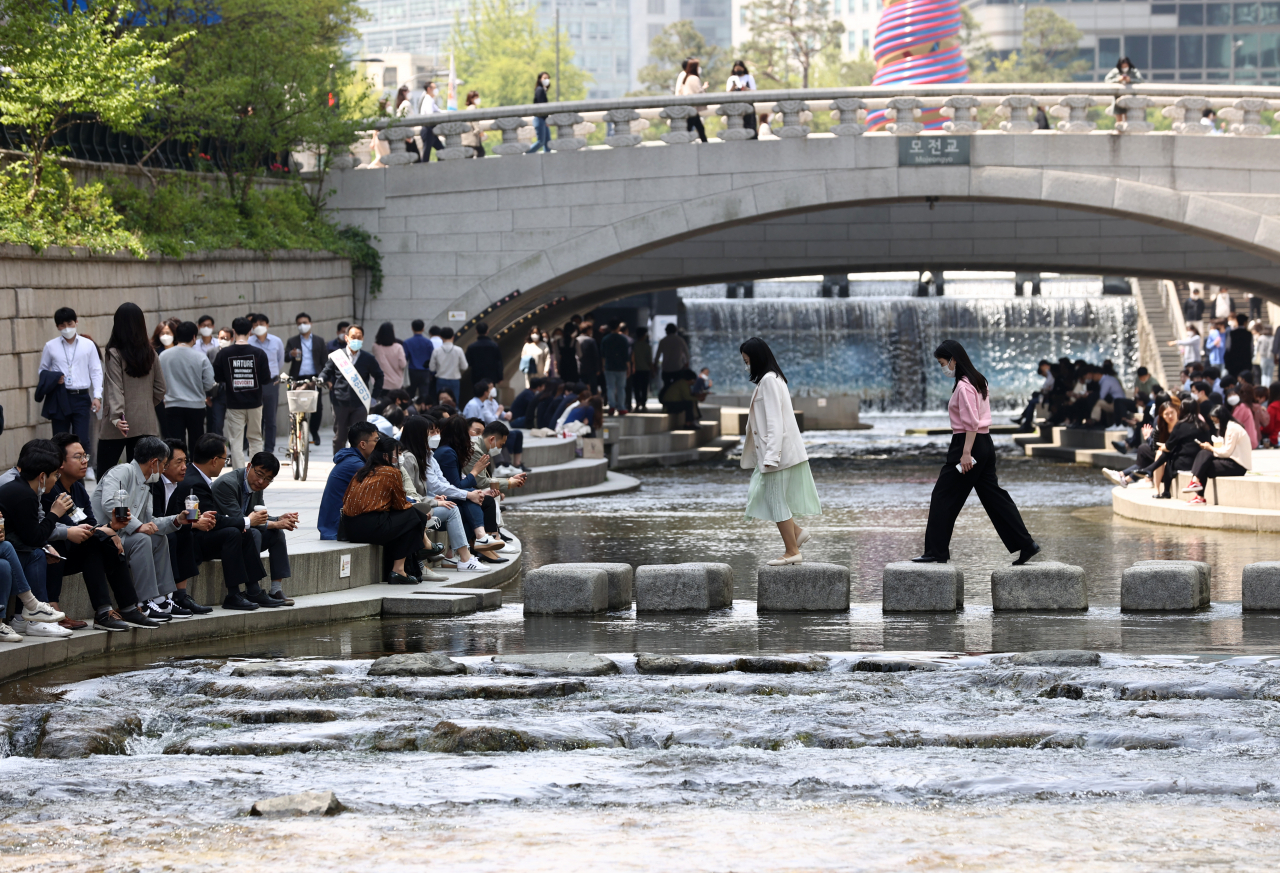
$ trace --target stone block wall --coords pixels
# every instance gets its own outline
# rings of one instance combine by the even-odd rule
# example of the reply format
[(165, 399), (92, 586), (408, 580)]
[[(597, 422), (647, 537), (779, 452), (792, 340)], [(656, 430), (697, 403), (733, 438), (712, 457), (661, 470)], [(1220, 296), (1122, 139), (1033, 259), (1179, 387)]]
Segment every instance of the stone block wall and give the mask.
[[(77, 311), (80, 331), (103, 348), (110, 334), (114, 311), (122, 302), (133, 301), (145, 311), (149, 328), (170, 315), (193, 321), (204, 314), (213, 315), (218, 326), (229, 326), (233, 318), (255, 310), (269, 315), (273, 333), (285, 340), (296, 333), (292, 320), (300, 310), (310, 313), (322, 338), (331, 339), (338, 320), (351, 320), (353, 313), (352, 273), (349, 260), (327, 252), (279, 252), (270, 254), (242, 251), (199, 253), (180, 259), (159, 257), (145, 260), (124, 256), (94, 255), (82, 250), (49, 250), (39, 256), (24, 246), (0, 246), (0, 405), (4, 406), (5, 430), (0, 437), (0, 467), (11, 466), (22, 443), (36, 436), (49, 436), (50, 428), (33, 397), (43, 343), (57, 335), (52, 317), (57, 308), (68, 305)], [(278, 416), (283, 428), (287, 419), (287, 408), (282, 401)]]

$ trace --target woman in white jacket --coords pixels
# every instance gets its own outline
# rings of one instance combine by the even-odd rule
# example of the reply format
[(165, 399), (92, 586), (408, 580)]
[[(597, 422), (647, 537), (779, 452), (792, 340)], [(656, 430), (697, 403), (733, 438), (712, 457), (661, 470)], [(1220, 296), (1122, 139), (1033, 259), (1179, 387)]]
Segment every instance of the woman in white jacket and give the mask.
[(1203, 496), (1204, 485), (1212, 479), (1220, 477), (1243, 476), (1251, 469), (1251, 437), (1242, 425), (1235, 420), (1229, 408), (1220, 404), (1210, 411), (1211, 424), (1217, 434), (1222, 435), (1222, 445), (1217, 445), (1199, 440), (1200, 451), (1193, 462), (1191, 482), (1183, 489), (1183, 493), (1192, 493), (1189, 503), (1201, 506), (1207, 502)]
[(745, 516), (775, 522), (784, 542), (785, 550), (783, 557), (768, 561), (770, 567), (802, 563), (801, 546), (812, 537), (810, 532), (799, 527), (794, 520), (795, 515), (820, 515), (821, 507), (800, 431), (796, 421), (785, 377), (767, 343), (755, 336), (741, 345), (740, 352), (757, 387), (751, 399), (741, 464), (743, 469), (752, 469)]

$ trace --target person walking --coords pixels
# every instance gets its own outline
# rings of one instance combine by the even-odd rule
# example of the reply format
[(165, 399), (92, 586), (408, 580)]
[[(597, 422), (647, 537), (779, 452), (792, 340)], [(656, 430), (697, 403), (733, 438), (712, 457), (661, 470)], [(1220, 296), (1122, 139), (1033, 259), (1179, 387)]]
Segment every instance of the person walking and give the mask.
[(799, 527), (794, 518), (798, 515), (817, 516), (822, 510), (791, 400), (786, 378), (768, 344), (762, 338), (752, 337), (739, 346), (743, 361), (756, 388), (750, 403), (741, 467), (752, 471), (744, 517), (775, 522), (784, 543), (784, 556), (767, 562), (771, 567), (802, 563), (801, 546), (811, 538), (810, 531)]
[(679, 335), (675, 324), (668, 323), (665, 329), (666, 335), (658, 344), (653, 361), (654, 370), (658, 368), (658, 363), (661, 359), (661, 370), (662, 386), (659, 395), (675, 381), (680, 373), (689, 367), (690, 355), (687, 344)]
[[(263, 387), (271, 381), (267, 355), (263, 350), (249, 343), (251, 320), (246, 317), (238, 317), (231, 323), (235, 339), (232, 345), (221, 351), (214, 366), (215, 380), (222, 386), (226, 402), (224, 425), (224, 436), (228, 439), (233, 469), (240, 469), (245, 466), (247, 458), (263, 451), (262, 421), (263, 409)], [(249, 448), (247, 456), (243, 447), (247, 438)]]
[(144, 313), (136, 303), (127, 302), (120, 305), (115, 312), (113, 328), (105, 350), (103, 412), (99, 433), (95, 478), (100, 481), (103, 474), (117, 464), (123, 451), (127, 460), (132, 460), (134, 446), (142, 436), (158, 436), (161, 431), (155, 410), (163, 403), (167, 388), (163, 372), (146, 331)]
[[(290, 379), (316, 381), (328, 358), (324, 339), (314, 333), (312, 320), (308, 313), (302, 312), (295, 317), (297, 333), (286, 342), (285, 350)], [(316, 411), (309, 416), (309, 428), (312, 442), (316, 445), (320, 445), (320, 430), (323, 412), (323, 393), (318, 391)]]
[(92, 340), (78, 335), (78, 316), (70, 307), (61, 307), (54, 313), (54, 320), (60, 336), (45, 343), (38, 368), (40, 373), (50, 372), (60, 374), (57, 381), (67, 394), (67, 417), (51, 417), (52, 434), (73, 433), (82, 438), (87, 445), (90, 438), (91, 416), (101, 409), (103, 389), (103, 372), (97, 348)]
[(1236, 312), (1230, 318), (1229, 323), (1231, 328), (1224, 338), (1224, 367), (1227, 374), (1236, 375), (1247, 372), (1252, 374), (1253, 354), (1253, 337), (1246, 325), (1248, 319)]
[(473, 386), (483, 381), (490, 382), (495, 388), (504, 380), (504, 373), (501, 352), (497, 344), (489, 335), (489, 325), (483, 321), (476, 325), (477, 339), (466, 348), (465, 355)]
[(422, 319), (414, 319), (411, 324), (413, 335), (404, 341), (403, 346), (406, 358), (409, 383), (409, 391), (414, 397), (431, 395), (431, 375), (429, 369), (429, 361), (436, 347), (424, 333), (425, 323)]
[(1198, 285), (1190, 289), (1190, 295), (1182, 303), (1184, 321), (1187, 326), (1196, 326), (1198, 336), (1204, 336), (1204, 322), (1205, 302), (1203, 298), (1201, 289)]
[[(686, 74), (677, 91), (677, 95), (691, 96), (703, 93), (707, 86), (702, 83), (700, 76), (700, 62), (697, 58), (689, 60), (684, 70)], [(706, 106), (698, 106), (694, 114), (688, 117), (686, 123), (688, 131), (696, 132), (703, 143), (709, 142), (700, 115), (706, 111)]]
[(607, 399), (612, 415), (625, 415), (627, 411), (626, 396), (626, 383), (630, 362), (631, 349), (626, 337), (621, 333), (621, 325), (615, 321), (608, 324), (608, 331), (600, 343), (600, 353), (608, 395)]
[(547, 376), (549, 356), (547, 343), (542, 339), (542, 332), (534, 326), (530, 331), (522, 347), (519, 367), (519, 371), (512, 381), (512, 387), (518, 391), (522, 391), (529, 388), (533, 379)]
[(652, 372), (653, 352), (649, 341), (647, 328), (636, 328), (636, 337), (631, 349), (632, 382), (635, 411), (640, 412), (646, 412), (649, 388)]
[[(474, 150), (470, 157), (485, 158), (484, 133), (479, 122), (472, 123), (470, 132), (461, 135), (461, 144)], [(477, 110), (481, 108), (481, 98), (478, 90), (471, 90), (466, 94), (464, 110)]]
[(396, 337), (393, 324), (388, 321), (381, 324), (375, 336), (372, 352), (383, 372), (383, 395), (392, 390), (403, 388), (405, 372), (408, 364), (404, 346)]
[[(422, 146), (420, 162), (430, 162), (431, 149), (441, 150), (444, 146), (434, 131), (434, 123), (432, 124), (424, 124), (421, 128), (421, 136)], [(427, 82), (424, 89), (424, 94), (419, 107), (419, 115), (427, 116), (431, 115), (444, 114), (445, 110), (440, 108), (436, 102), (438, 88), (434, 82)]]
[[(536, 138), (534, 144), (527, 150), (529, 154), (537, 152), (540, 148), (545, 152), (549, 153), (550, 132), (546, 116), (534, 116), (534, 126)], [(543, 104), (549, 102), (548, 91), (551, 81), (550, 74), (544, 71), (538, 74), (533, 100), (533, 104)]]
[[(756, 81), (743, 60), (736, 60), (733, 65), (731, 74), (728, 78), (725, 90), (728, 92), (757, 91)], [(757, 127), (758, 123), (754, 105), (749, 105), (750, 110), (743, 115), (743, 127), (752, 133), (751, 139), (758, 139)]]
[(262, 388), (262, 421), (263, 451), (274, 454), (277, 436), (277, 416), (280, 386), (279, 378), (285, 363), (285, 342), (269, 332), (270, 323), (267, 314), (258, 313), (250, 317), (253, 323), (252, 334), (248, 341), (249, 346), (261, 349), (266, 355), (269, 367), (269, 380)]
[(345, 346), (330, 353), (319, 379), (329, 390), (334, 413), (335, 434), (333, 448), (335, 456), (347, 445), (348, 433), (353, 424), (366, 421), (374, 399), (382, 390), (384, 375), (375, 357), (363, 349), (363, 329), (358, 325), (350, 325), (347, 330)]
[(579, 377), (579, 369), (577, 359), (577, 345), (575, 340), (578, 330), (577, 326), (571, 322), (567, 322), (564, 326), (558, 341), (553, 346), (557, 363), (558, 377), (566, 383), (578, 382)]
[(962, 345), (954, 340), (944, 340), (933, 353), (947, 377), (955, 380), (948, 406), (952, 438), (946, 461), (932, 493), (923, 554), (911, 560), (918, 563), (947, 563), (950, 558), (949, 546), (955, 522), (970, 492), (974, 489), (1008, 551), (1020, 553), (1013, 565), (1024, 564), (1042, 549), (1028, 532), (1011, 497), (998, 483), (994, 445), (989, 433), (991, 418), (987, 380), (974, 366)]
[(1227, 290), (1223, 287), (1219, 287), (1214, 300), (1214, 317), (1218, 320), (1224, 320), (1230, 315), (1235, 312), (1235, 304)]
[(436, 379), (436, 393), (448, 391), (452, 394), (455, 404), (460, 405), (460, 389), (462, 373), (468, 368), (467, 360), (463, 350), (457, 347), (454, 342), (455, 335), (453, 329), (446, 327), (441, 330), (442, 345), (433, 353), (429, 363), (429, 369)]
[(179, 324), (175, 334), (175, 344), (159, 356), (159, 362), (166, 381), (164, 432), (165, 437), (182, 441), (191, 447), (205, 431), (206, 411), (206, 394), (215, 387), (214, 369), (206, 354), (196, 348), (197, 325), (189, 320)]

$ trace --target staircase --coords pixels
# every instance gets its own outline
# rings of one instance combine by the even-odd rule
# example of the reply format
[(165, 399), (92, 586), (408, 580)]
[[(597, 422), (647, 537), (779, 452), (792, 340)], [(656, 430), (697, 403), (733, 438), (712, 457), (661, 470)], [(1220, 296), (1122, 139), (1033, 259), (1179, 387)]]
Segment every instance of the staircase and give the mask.
[(687, 428), (673, 416), (663, 413), (636, 413), (605, 419), (604, 438), (610, 469), (617, 470), (658, 465), (673, 465), (702, 460), (717, 460), (723, 457), (726, 451), (737, 444), (737, 438), (721, 437), (718, 407), (701, 406), (703, 418), (696, 429)]
[(1141, 279), (1136, 281), (1137, 291), (1135, 298), (1138, 306), (1139, 322), (1138, 326), (1140, 363), (1148, 368), (1159, 383), (1167, 389), (1176, 382), (1182, 368), (1181, 357), (1176, 346), (1168, 346), (1169, 342), (1182, 338), (1181, 312), (1178, 308), (1175, 324), (1175, 317), (1168, 308), (1176, 303), (1176, 295), (1170, 294), (1163, 280)]

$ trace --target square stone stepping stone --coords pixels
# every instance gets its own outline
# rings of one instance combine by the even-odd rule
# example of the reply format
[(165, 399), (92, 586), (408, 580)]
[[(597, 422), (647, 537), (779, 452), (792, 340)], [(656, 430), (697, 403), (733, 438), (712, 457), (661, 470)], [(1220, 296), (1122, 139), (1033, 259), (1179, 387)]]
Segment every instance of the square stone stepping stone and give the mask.
[(608, 575), (603, 569), (573, 565), (548, 565), (531, 571), (526, 575), (522, 583), (524, 615), (588, 614), (603, 612), (608, 608)]
[(1280, 611), (1280, 562), (1258, 562), (1246, 566), (1243, 571), (1242, 584), (1242, 610), (1261, 610)]
[(1088, 608), (1088, 598), (1083, 568), (1058, 562), (1040, 562), (999, 568), (992, 572), (991, 583), (993, 609), (997, 611), (1045, 611), (1084, 610)]
[(473, 613), (479, 608), (478, 598), (469, 594), (431, 592), (413, 595), (384, 597), (382, 603), (382, 614), (402, 616), (421, 615), (463, 615)]
[(1171, 560), (1167, 561), (1141, 561), (1123, 571), (1121, 583), (1121, 610), (1126, 611), (1169, 611), (1192, 610), (1208, 606), (1210, 601), (1210, 566), (1204, 562)]
[(921, 564), (907, 561), (888, 564), (884, 569), (882, 591), (882, 607), (884, 612), (947, 612), (962, 609), (964, 601), (963, 574), (957, 567), (949, 564)]
[(714, 609), (732, 606), (734, 595), (734, 583), (732, 567), (725, 563), (703, 562), (691, 562), (680, 566), (687, 566), (701, 568), (706, 571), (707, 577), (710, 608)]
[(487, 589), (463, 587), (446, 587), (437, 583), (427, 583), (429, 587), (427, 591), (420, 591), (414, 592), (414, 596), (422, 596), (438, 594), (456, 594), (474, 596), (477, 600), (479, 609), (483, 610), (501, 608), (503, 600), (503, 590), (498, 588), (492, 589)]
[(631, 565), (624, 563), (608, 563), (585, 562), (543, 565), (542, 569), (573, 567), (597, 569), (603, 570), (608, 578), (608, 610), (630, 609), (633, 598), (634, 571)]
[(637, 612), (704, 612), (710, 610), (712, 601), (708, 572), (704, 564), (680, 564), (676, 565), (647, 565), (636, 568), (634, 582), (635, 598)]
[(759, 571), (757, 587), (757, 611), (794, 612), (821, 611), (848, 611), (850, 604), (850, 572), (846, 566), (824, 563), (805, 563), (785, 566), (762, 566)]

